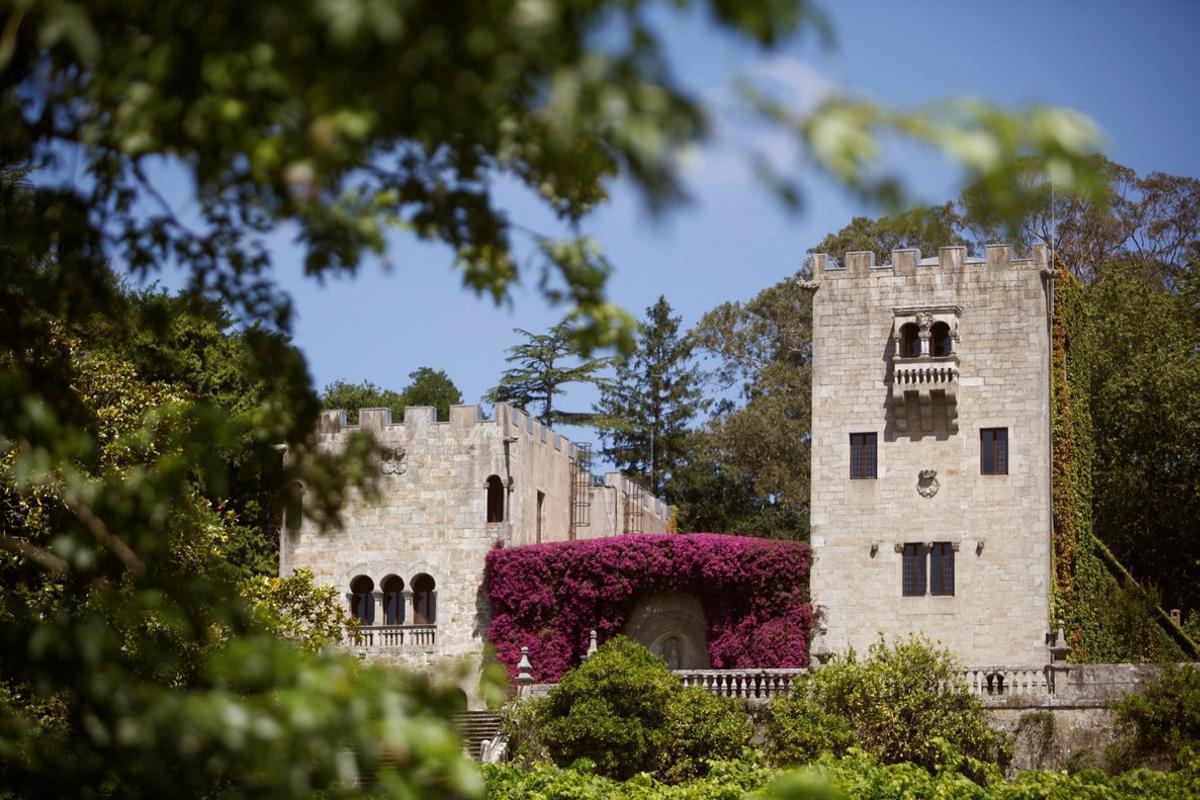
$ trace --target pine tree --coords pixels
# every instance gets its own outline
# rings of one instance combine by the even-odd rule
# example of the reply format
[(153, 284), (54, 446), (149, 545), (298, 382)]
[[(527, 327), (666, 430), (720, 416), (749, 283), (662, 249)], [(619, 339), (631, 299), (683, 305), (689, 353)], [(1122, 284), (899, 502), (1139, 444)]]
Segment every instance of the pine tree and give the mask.
[(690, 446), (690, 424), (703, 408), (700, 374), (693, 360), (693, 344), (690, 337), (680, 335), (680, 317), (671, 315), (672, 308), (661, 295), (657, 302), (646, 310), (637, 348), (631, 356), (617, 365), (615, 380), (604, 387), (597, 408), (597, 425), (604, 445), (603, 454), (624, 473), (638, 479), (658, 496), (670, 499), (672, 479), (682, 465)]
[(555, 408), (555, 397), (564, 393), (566, 384), (585, 383), (603, 387), (605, 381), (599, 374), (613, 363), (607, 358), (579, 359), (570, 337), (571, 331), (566, 321), (557, 324), (543, 335), (517, 328), (513, 330), (528, 340), (508, 349), (507, 363), (514, 365), (504, 372), (498, 385), (488, 392), (485, 398), (489, 403), (503, 402), (526, 411), (537, 409), (535, 416), (545, 425), (560, 423), (581, 425), (590, 423), (593, 417), (592, 413), (566, 411)]

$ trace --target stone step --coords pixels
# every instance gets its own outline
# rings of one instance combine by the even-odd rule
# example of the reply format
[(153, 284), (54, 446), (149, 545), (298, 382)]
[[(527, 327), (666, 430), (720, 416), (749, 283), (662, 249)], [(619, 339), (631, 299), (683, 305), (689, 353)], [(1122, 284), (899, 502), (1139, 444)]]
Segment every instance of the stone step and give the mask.
[(452, 722), (455, 728), (463, 739), (466, 751), (473, 759), (480, 760), (483, 741), (493, 739), (500, 731), (500, 720), (494, 713), (483, 711), (467, 711), (453, 715)]

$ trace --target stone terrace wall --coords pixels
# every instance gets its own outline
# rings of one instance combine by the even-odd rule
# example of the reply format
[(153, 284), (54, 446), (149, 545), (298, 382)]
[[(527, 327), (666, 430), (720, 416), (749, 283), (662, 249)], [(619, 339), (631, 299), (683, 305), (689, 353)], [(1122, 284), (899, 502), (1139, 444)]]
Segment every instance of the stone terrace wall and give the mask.
[[(1043, 656), (1044, 634), (1049, 628), (1050, 548), (1048, 336), (1045, 250), (1038, 248), (1032, 259), (1014, 259), (1008, 246), (987, 247), (986, 258), (969, 258), (964, 248), (943, 248), (936, 258), (922, 259), (918, 250), (895, 251), (890, 264), (874, 265), (872, 253), (848, 253), (843, 267), (824, 255), (814, 256), (812, 501), (813, 601), (824, 615), (825, 632), (813, 651), (864, 650), (879, 637), (919, 632), (954, 649), (966, 663), (1036, 663)], [(953, 544), (956, 570), (954, 596), (902, 596), (902, 545), (942, 541)], [(901, 322), (948, 319), (955, 332), (952, 357), (925, 360), (932, 369), (907, 367), (909, 395), (894, 393), (899, 366), (895, 359)], [(1008, 428), (1008, 469), (1005, 475), (980, 474), (980, 428)], [(877, 478), (850, 480), (850, 433), (877, 434)], [(920, 476), (924, 470), (937, 470), (932, 480)]]

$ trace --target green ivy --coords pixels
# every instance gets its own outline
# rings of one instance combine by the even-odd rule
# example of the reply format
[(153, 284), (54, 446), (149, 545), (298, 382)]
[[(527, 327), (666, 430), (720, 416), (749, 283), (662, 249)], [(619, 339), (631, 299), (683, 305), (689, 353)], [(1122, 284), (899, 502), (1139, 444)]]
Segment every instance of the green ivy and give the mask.
[(1052, 606), (1055, 619), (1064, 621), (1073, 662), (1108, 663), (1180, 660), (1197, 655), (1194, 643), (1162, 613), (1154, 596), (1142, 588), (1093, 534), (1093, 470), (1095, 445), (1090, 406), (1090, 381), (1096, 344), (1084, 287), (1067, 269), (1057, 270), (1052, 331), (1052, 374), (1054, 570)]

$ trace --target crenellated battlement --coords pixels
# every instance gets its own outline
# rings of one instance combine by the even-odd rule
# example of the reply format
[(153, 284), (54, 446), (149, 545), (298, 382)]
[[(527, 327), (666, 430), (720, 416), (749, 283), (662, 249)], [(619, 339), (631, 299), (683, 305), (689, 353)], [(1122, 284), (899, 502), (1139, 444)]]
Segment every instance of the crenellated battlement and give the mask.
[[(431, 439), (467, 431), (475, 427), (499, 429), (498, 433), (504, 438), (525, 447), (532, 447), (572, 463), (579, 459), (582, 448), (525, 412), (504, 403), (496, 403), (492, 417), (487, 417), (477, 403), (451, 406), (448, 421), (437, 421), (436, 408), (425, 406), (407, 406), (402, 422), (393, 422), (390, 408), (364, 408), (358, 410), (359, 420), (357, 425), (348, 425), (346, 411), (342, 409), (321, 410), (318, 424), (318, 437), (332, 445), (341, 435), (361, 431), (370, 431), (389, 441), (400, 440), (411, 441), (418, 438)], [(646, 513), (662, 519), (670, 519), (670, 505), (640, 488), (636, 482), (618, 472), (609, 472), (604, 475), (603, 487), (613, 490), (627, 502), (639, 506)]]
[(939, 248), (937, 256), (922, 257), (921, 251), (913, 248), (892, 250), (890, 262), (875, 265), (875, 253), (868, 251), (847, 252), (841, 263), (828, 254), (818, 253), (812, 255), (813, 279), (824, 276), (835, 278), (885, 273), (897, 276), (912, 276), (926, 271), (959, 272), (966, 270), (981, 270), (994, 271), (1028, 269), (1045, 269), (1049, 267), (1048, 248), (1043, 244), (1034, 245), (1032, 255), (1026, 258), (1015, 258), (1010, 244), (986, 245), (984, 258), (970, 255), (966, 247), (959, 246)]
[(415, 435), (421, 430), (461, 430), (477, 426), (500, 426), (505, 429), (506, 435), (520, 435), (532, 443), (538, 443), (566, 453), (571, 458), (576, 458), (578, 447), (565, 436), (558, 434), (525, 412), (503, 403), (496, 403), (493, 417), (488, 418), (478, 404), (451, 405), (448, 421), (437, 421), (436, 408), (428, 406), (406, 406), (403, 422), (393, 422), (390, 408), (359, 408), (359, 424), (349, 425), (345, 409), (327, 409), (320, 412), (317, 431), (319, 436), (326, 437), (357, 431), (385, 432), (400, 436), (408, 429)]

